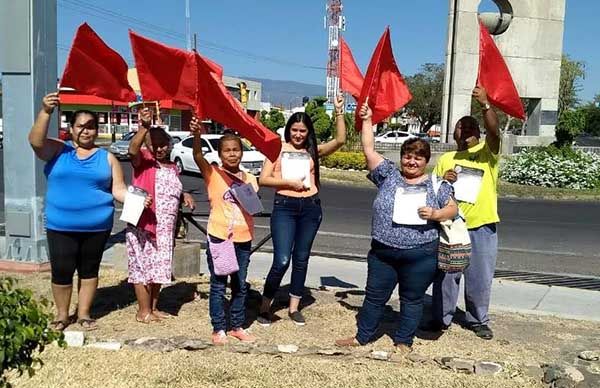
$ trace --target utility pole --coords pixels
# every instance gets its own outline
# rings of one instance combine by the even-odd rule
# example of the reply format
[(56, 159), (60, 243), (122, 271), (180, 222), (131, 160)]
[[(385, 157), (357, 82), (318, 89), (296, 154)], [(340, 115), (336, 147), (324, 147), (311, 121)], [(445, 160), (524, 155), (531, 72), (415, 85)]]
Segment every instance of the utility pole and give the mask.
[[(0, 263), (15, 267), (30, 268), (48, 261), (43, 205), (46, 188), (46, 180), (43, 172), (44, 163), (36, 158), (28, 142), (27, 133), (41, 107), (42, 96), (57, 89), (57, 0), (0, 0), (0, 69), (2, 76), (4, 127), (4, 192), (6, 236), (0, 239), (0, 257), (11, 262), (4, 261)], [(49, 136), (57, 137), (57, 120), (50, 120)]]
[(186, 21), (185, 19), (186, 33), (186, 49), (189, 51), (193, 50), (192, 49), (191, 26), (190, 5), (190, 0), (185, 0), (185, 15)]
[(326, 96), (329, 104), (333, 104), (338, 93), (339, 89), (339, 41), (340, 31), (345, 31), (345, 19), (342, 14), (343, 6), (341, 0), (327, 0), (325, 22), (325, 27), (328, 32), (328, 59), (326, 71)]

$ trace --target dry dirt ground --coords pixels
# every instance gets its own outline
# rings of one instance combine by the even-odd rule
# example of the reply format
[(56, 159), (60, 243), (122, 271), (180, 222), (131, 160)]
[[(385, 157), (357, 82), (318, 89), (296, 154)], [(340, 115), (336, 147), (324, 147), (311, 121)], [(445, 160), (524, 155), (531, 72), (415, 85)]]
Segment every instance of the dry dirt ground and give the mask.
[[(482, 341), (457, 324), (437, 339), (419, 332), (413, 350), (428, 360), (422, 364), (406, 360), (396, 363), (371, 360), (366, 357), (373, 350), (393, 351), (391, 336), (398, 309), (397, 299), (386, 312), (378, 341), (344, 356), (332, 356), (272, 354), (243, 354), (231, 352), (233, 345), (193, 352), (181, 350), (166, 353), (129, 349), (110, 351), (87, 348), (61, 349), (53, 345), (40, 355), (45, 364), (33, 378), (24, 377), (11, 379), (16, 387), (295, 387), (528, 387), (542, 387), (539, 365), (544, 363), (573, 362), (581, 350), (600, 349), (600, 327), (598, 323), (519, 314), (495, 313), (493, 319), (496, 336), (492, 341)], [(88, 341), (125, 340), (146, 337), (168, 338), (178, 336), (209, 340), (211, 331), (208, 309), (208, 276), (200, 276), (178, 280), (162, 290), (160, 308), (173, 314), (176, 318), (150, 324), (142, 324), (135, 321), (136, 304), (132, 288), (126, 283), (126, 274), (102, 269), (100, 286), (93, 309), (99, 328), (86, 334)], [(285, 308), (285, 289), (280, 293), (275, 310), (280, 319), (267, 329), (254, 322), (260, 298), (261, 280), (251, 280), (252, 286), (249, 298), (247, 323), (262, 345), (296, 344), (301, 350), (313, 347), (332, 347), (334, 339), (351, 335), (355, 333), (355, 317), (364, 296), (360, 290), (308, 290), (303, 302), (307, 325), (299, 328), (288, 319)], [(460, 357), (501, 363), (505, 367), (498, 376), (467, 375), (443, 369), (433, 360), (437, 357)], [(33, 289), (36, 294), (51, 299), (49, 273), (12, 276), (19, 279), (19, 286)], [(594, 375), (585, 370), (586, 380), (582, 387), (600, 387), (600, 370)], [(82, 330), (76, 323), (67, 330)]]

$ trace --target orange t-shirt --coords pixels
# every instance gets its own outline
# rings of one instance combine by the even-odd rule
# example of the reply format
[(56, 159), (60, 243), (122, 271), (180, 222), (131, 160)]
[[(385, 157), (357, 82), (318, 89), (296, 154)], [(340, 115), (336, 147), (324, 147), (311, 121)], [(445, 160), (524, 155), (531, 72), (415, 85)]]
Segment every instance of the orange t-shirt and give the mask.
[[(233, 196), (229, 191), (230, 187), (240, 184), (238, 180), (219, 167), (211, 166), (211, 174), (205, 177), (205, 181), (207, 189), (210, 206), (210, 213), (207, 228), (208, 233), (213, 236), (222, 239), (227, 239), (229, 227), (233, 219), (233, 242), (247, 242), (253, 239), (254, 228), (253, 217), (237, 204)], [(258, 184), (255, 175), (243, 172), (243, 181), (252, 185), (257, 192), (258, 190)]]
[[(310, 178), (311, 186), (309, 190), (300, 192), (292, 190), (286, 189), (281, 189), (276, 192), (282, 195), (293, 197), (309, 197), (314, 195), (318, 193), (318, 190), (315, 179), (314, 162), (311, 156), (310, 161)], [(291, 145), (287, 143), (283, 143), (280, 155), (276, 161), (273, 166), (273, 175), (275, 178), (282, 179), (281, 164), (281, 153), (286, 152), (296, 152), (309, 153), (303, 149), (299, 150), (295, 148)]]

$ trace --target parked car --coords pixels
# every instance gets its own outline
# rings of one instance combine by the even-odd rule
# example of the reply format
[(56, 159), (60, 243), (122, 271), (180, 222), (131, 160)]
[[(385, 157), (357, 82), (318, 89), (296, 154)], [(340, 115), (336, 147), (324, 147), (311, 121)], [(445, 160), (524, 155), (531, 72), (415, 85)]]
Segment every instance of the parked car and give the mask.
[(401, 144), (405, 141), (411, 138), (415, 138), (416, 136), (407, 132), (403, 131), (389, 131), (375, 137), (375, 143), (392, 144)]
[(136, 132), (130, 132), (123, 135), (121, 139), (113, 143), (109, 147), (109, 152), (115, 155), (116, 158), (120, 160), (125, 160), (129, 158), (128, 152), (130, 140), (132, 139)]
[[(171, 161), (175, 163), (179, 172), (182, 174), (186, 172), (200, 172), (193, 158), (192, 150), (193, 140), (193, 136), (190, 136), (175, 144), (171, 153)], [(259, 175), (261, 171), (265, 156), (261, 153), (248, 146), (243, 141), (243, 155), (240, 167), (241, 169), (254, 175)], [(207, 161), (214, 165), (221, 165), (221, 161), (218, 155), (217, 149), (219, 140), (223, 135), (217, 134), (202, 135), (201, 143), (204, 156)]]

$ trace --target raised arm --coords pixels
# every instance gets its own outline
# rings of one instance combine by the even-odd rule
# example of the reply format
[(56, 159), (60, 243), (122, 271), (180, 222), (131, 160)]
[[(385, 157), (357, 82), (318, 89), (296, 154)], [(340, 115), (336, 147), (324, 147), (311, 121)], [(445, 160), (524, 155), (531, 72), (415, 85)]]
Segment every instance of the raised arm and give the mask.
[(53, 92), (45, 96), (42, 101), (42, 107), (32, 127), (28, 136), (29, 142), (37, 157), (44, 161), (48, 161), (55, 157), (60, 152), (64, 146), (64, 142), (57, 139), (47, 137), (48, 128), (53, 111), (59, 104), (59, 97), (58, 92)]
[(345, 123), (344, 110), (344, 98), (342, 93), (338, 94), (338, 95), (334, 104), (335, 106), (335, 118), (336, 134), (335, 138), (328, 142), (320, 145), (318, 147), (319, 156), (322, 157), (332, 154), (344, 145), (346, 141), (346, 137), (347, 131)]
[(140, 150), (151, 125), (152, 118), (152, 114), (149, 108), (143, 108), (139, 114), (139, 121), (141, 124), (138, 128), (138, 130), (130, 141), (128, 152), (130, 157), (131, 162), (134, 167), (138, 167), (141, 161)]
[(360, 109), (360, 117), (363, 121), (361, 135), (361, 141), (369, 172), (370, 171), (374, 170), (384, 159), (381, 154), (375, 151), (375, 146), (374, 137), (372, 129), (372, 110), (368, 105), (368, 101), (367, 99)]
[(190, 132), (192, 132), (194, 136), (193, 139), (193, 157), (195, 162), (199, 168), (201, 173), (205, 180), (211, 175), (212, 169), (209, 162), (205, 159), (202, 151), (201, 138), (201, 131), (202, 127), (200, 122), (197, 117), (193, 117), (190, 123)]
[(494, 154), (498, 154), (500, 150), (500, 138), (498, 117), (496, 113), (489, 103), (486, 90), (482, 87), (474, 87), (473, 96), (479, 103), (482, 108), (484, 122), (484, 126), (486, 130), (486, 143), (489, 148)]

